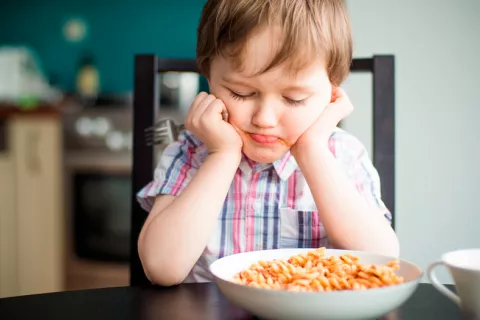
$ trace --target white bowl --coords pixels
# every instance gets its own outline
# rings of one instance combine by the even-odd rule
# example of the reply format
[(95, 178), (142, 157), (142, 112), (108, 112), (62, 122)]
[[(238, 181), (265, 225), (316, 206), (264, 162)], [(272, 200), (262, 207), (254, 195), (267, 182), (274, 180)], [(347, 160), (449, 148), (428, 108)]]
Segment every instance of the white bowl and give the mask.
[[(235, 274), (249, 267), (260, 260), (287, 259), (292, 256), (316, 249), (279, 249), (271, 250), (247, 252), (224, 257), (211, 264), (210, 269), (221, 292), (234, 304), (247, 310), (258, 317), (265, 319), (317, 319), (342, 320), (353, 319), (357, 320), (379, 318), (399, 307), (414, 293), (423, 274), (422, 270), (414, 264), (400, 259), (400, 268), (395, 274), (404, 277), (405, 283), (386, 287), (356, 291), (350, 290), (326, 292), (294, 292), (283, 290), (260, 289), (232, 282)], [(360, 263), (373, 264), (385, 264), (395, 258), (365, 252), (344, 250), (326, 249), (326, 256), (349, 254), (360, 257)]]

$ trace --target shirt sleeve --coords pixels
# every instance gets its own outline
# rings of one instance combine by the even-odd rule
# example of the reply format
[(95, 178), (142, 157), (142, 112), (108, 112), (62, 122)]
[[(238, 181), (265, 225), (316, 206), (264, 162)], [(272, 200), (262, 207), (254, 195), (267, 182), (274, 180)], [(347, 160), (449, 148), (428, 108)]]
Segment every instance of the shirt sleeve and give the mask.
[(330, 143), (330, 149), (341, 162), (347, 170), (348, 175), (355, 185), (360, 194), (365, 198), (368, 203), (375, 207), (379, 208), (389, 222), (392, 223), (392, 216), (390, 211), (383, 202), (381, 195), (381, 182), (378, 172), (374, 166), (364, 145), (354, 136), (344, 131), (337, 131), (332, 136)]
[(169, 195), (176, 196), (180, 195), (197, 171), (199, 167), (199, 148), (201, 145), (200, 141), (186, 131), (180, 134), (178, 140), (167, 146), (162, 153), (154, 173), (154, 179), (137, 193), (137, 199), (143, 209), (149, 212), (153, 206), (156, 195)]

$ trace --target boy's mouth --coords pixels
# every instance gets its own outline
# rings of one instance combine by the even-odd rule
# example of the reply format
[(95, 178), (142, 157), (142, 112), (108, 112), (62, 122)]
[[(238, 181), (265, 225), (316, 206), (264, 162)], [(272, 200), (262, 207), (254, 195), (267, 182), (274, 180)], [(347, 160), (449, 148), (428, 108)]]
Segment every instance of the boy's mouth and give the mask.
[(273, 147), (276, 145), (282, 145), (287, 147), (290, 148), (293, 144), (279, 137), (271, 135), (266, 135), (251, 133), (250, 132), (237, 130), (241, 135), (245, 139), (250, 140), (260, 145)]
[(249, 133), (249, 136), (256, 142), (260, 144), (270, 145), (275, 144), (281, 141), (281, 139), (275, 136), (264, 135)]

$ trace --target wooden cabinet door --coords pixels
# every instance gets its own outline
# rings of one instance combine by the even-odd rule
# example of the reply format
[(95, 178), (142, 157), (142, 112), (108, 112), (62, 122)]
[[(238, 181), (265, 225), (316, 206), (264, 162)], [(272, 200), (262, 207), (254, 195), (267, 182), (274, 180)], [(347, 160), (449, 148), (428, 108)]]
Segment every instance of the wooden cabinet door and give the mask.
[(63, 197), (61, 183), (63, 167), (62, 160), (61, 122), (57, 117), (17, 117), (12, 119), (12, 132), (16, 182), (15, 187), (17, 228), (18, 270), (18, 282), (20, 294), (29, 294), (60, 291), (64, 288), (64, 241), (63, 232), (64, 228), (63, 205)]

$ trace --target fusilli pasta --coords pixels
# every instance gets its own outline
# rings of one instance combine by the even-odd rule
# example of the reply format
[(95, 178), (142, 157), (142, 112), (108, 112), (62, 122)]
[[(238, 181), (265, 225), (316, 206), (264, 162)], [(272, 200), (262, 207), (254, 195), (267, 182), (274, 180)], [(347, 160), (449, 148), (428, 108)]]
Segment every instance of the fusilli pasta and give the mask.
[(235, 275), (234, 281), (241, 284), (261, 288), (306, 292), (315, 292), (345, 290), (362, 290), (387, 286), (403, 283), (404, 279), (394, 273), (399, 269), (398, 261), (394, 260), (385, 265), (361, 264), (358, 257), (347, 254), (339, 256), (325, 256), (325, 248), (320, 248), (304, 254), (295, 255), (286, 260), (260, 261)]

